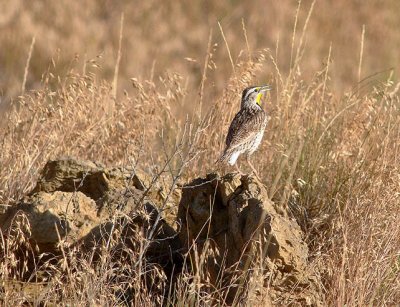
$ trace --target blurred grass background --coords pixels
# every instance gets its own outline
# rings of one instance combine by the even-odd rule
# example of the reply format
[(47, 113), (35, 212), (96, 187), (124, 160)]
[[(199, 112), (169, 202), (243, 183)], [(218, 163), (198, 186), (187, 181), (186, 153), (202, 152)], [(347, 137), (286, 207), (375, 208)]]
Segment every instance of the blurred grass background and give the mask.
[[(281, 72), (289, 72), (293, 31), (298, 4), (295, 0), (269, 1), (252, 0), (244, 2), (240, 1), (132, 1), (92, 0), (72, 1), (64, 0), (56, 1), (46, 0), (30, 1), (17, 0), (0, 2), (0, 94), (4, 102), (20, 94), (24, 71), (32, 38), (36, 39), (30, 64), (26, 89), (39, 88), (42, 75), (51, 64), (52, 59), (57, 62), (57, 74), (65, 73), (78, 62), (83, 67), (84, 62), (102, 55), (100, 77), (112, 80), (117, 55), (121, 13), (125, 14), (123, 34), (121, 63), (119, 73), (119, 90), (129, 88), (129, 78), (140, 76), (147, 79), (152, 73), (155, 77), (169, 69), (188, 78), (189, 86), (198, 86), (202, 73), (202, 64), (210, 31), (213, 31), (212, 43), (216, 43), (213, 61), (219, 65), (207, 77), (215, 87), (209, 94), (214, 95), (226, 85), (226, 79), (231, 73), (231, 66), (217, 22), (220, 22), (231, 49), (232, 56), (235, 60), (245, 44), (242, 20), (245, 24), (249, 43), (253, 52), (266, 48), (271, 49), (276, 56)], [(335, 1), (316, 1), (305, 37), (307, 47), (301, 65), (302, 75), (306, 79), (323, 66), (323, 62), (328, 56), (331, 44), (333, 64), (330, 73), (333, 87), (341, 91), (352, 87), (358, 80), (359, 53), (362, 29), (365, 24), (365, 41), (362, 68), (362, 76), (400, 65), (398, 47), (400, 43), (399, 18), (400, 2), (396, 0), (373, 0), (368, 2), (356, 0), (339, 0)], [(299, 9), (297, 32), (303, 27), (312, 2), (303, 0)], [(258, 77), (263, 81), (267, 77), (265, 72)], [(296, 42), (301, 38), (297, 35)]]

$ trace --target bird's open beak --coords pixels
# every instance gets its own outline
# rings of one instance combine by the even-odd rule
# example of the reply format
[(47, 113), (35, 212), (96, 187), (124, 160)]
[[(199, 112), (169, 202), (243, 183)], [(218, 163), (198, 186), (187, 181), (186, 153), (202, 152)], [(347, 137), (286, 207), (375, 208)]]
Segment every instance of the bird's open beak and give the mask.
[(268, 85), (263, 85), (265, 86), (261, 86), (259, 89), (259, 91), (264, 92), (271, 90), (272, 90), (272, 86)]
[(263, 85), (265, 86), (261, 86), (257, 89), (259, 90), (259, 94), (257, 95), (256, 102), (257, 104), (261, 105), (261, 99), (264, 93), (267, 91), (271, 90), (273, 88), (269, 85)]

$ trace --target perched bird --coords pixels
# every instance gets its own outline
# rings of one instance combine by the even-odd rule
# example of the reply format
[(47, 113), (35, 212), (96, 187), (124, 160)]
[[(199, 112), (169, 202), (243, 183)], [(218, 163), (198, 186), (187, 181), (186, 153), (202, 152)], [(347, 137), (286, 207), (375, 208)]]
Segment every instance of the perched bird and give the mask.
[(257, 149), (261, 142), (269, 118), (260, 105), (263, 94), (267, 91), (273, 89), (268, 85), (263, 86), (252, 86), (243, 90), (241, 101), (241, 109), (235, 116), (230, 126), (226, 139), (226, 146), (222, 155), (218, 161), (234, 165), (241, 154), (245, 154), (248, 164), (256, 175), (257, 173), (254, 167), (249, 160), (250, 155)]

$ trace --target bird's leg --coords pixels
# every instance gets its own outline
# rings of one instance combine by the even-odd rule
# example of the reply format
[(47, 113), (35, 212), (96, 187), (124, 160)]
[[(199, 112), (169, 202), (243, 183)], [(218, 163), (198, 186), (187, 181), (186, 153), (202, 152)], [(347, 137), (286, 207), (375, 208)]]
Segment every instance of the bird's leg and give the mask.
[(238, 172), (240, 176), (241, 174), (241, 176), (245, 174), (239, 169), (239, 168), (236, 162), (235, 165), (236, 169)]
[(253, 173), (257, 179), (261, 182), (262, 182), (258, 174), (258, 173), (250, 161), (250, 155), (247, 155), (246, 158), (246, 160), (253, 172)]

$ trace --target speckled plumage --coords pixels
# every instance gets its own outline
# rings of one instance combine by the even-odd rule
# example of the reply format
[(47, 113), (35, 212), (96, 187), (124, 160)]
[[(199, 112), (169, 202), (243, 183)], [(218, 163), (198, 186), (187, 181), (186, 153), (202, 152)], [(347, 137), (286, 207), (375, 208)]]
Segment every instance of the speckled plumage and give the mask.
[(261, 93), (255, 90), (261, 87), (249, 87), (243, 91), (241, 109), (235, 116), (231, 123), (226, 139), (226, 147), (220, 159), (221, 162), (225, 162), (234, 165), (239, 156), (242, 154), (249, 156), (257, 149), (260, 144), (269, 118), (267, 115), (257, 102), (256, 97)]

